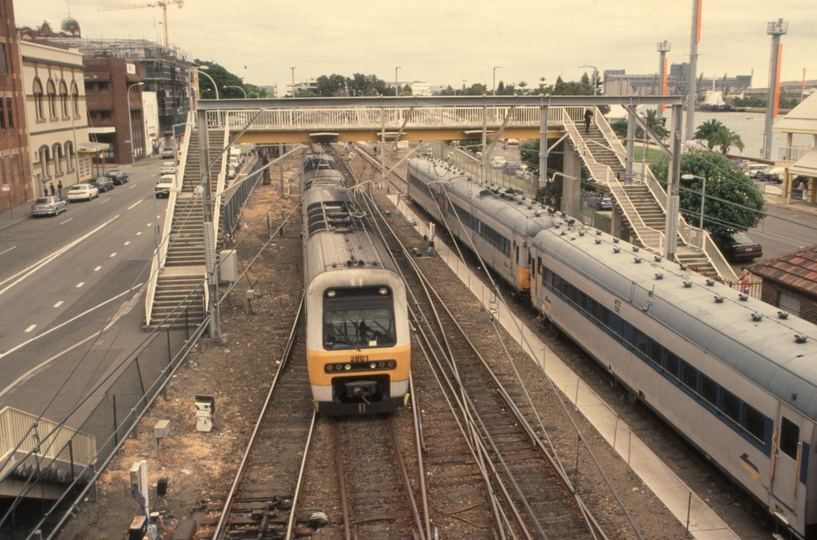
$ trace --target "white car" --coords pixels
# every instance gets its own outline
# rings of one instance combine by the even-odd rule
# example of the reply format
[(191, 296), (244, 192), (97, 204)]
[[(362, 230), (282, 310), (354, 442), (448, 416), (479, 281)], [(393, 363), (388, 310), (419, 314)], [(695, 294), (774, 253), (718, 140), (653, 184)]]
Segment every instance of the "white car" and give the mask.
[(174, 162), (170, 161), (165, 161), (167, 162), (163, 162), (160, 168), (160, 175), (172, 174), (176, 174), (176, 166)]
[(91, 200), (99, 196), (99, 189), (90, 184), (76, 184), (69, 190), (66, 197), (68, 201), (83, 200)]

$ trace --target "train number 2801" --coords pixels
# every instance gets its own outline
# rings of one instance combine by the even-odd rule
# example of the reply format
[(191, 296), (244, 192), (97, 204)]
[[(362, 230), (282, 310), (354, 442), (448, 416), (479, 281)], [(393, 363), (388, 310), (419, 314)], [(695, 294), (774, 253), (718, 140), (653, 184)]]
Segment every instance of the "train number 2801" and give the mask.
[(353, 355), (351, 356), (350, 357), (350, 362), (365, 362), (369, 361), (369, 356), (367, 355)]

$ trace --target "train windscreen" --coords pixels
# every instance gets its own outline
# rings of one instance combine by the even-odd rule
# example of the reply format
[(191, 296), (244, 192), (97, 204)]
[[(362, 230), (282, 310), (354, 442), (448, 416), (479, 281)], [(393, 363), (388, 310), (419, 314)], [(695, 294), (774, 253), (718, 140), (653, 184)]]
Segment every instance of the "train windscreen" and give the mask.
[(344, 308), (340, 306), (332, 307), (324, 310), (324, 345), (327, 350), (373, 348), (394, 346), (396, 342), (396, 336), (393, 309), (389, 307)]

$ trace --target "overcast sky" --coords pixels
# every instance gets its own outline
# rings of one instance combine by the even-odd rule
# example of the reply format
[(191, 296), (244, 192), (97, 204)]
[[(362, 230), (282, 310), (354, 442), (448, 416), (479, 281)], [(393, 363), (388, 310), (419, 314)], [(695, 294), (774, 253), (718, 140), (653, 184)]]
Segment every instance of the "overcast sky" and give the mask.
[[(361, 0), (300, 2), (281, 0), (185, 0), (183, 8), (171, 4), (167, 9), (170, 42), (193, 58), (217, 62), (249, 83), (263, 86), (291, 79), (291, 65), (298, 80), (336, 73), (349, 76), (356, 72), (375, 75), (389, 82), (395, 79), (395, 66), (401, 66), (398, 80), (462, 86), (480, 82), (492, 86), (492, 68), (498, 65), (497, 80), (507, 83), (524, 81), (534, 88), (543, 76), (550, 85), (561, 75), (564, 80), (576, 80), (591, 69), (577, 67), (588, 64), (604, 69), (623, 69), (632, 74), (650, 74), (658, 72), (657, 42), (670, 41), (669, 63), (688, 61), (693, 0), (518, 0), (511, 2), (475, 0)], [(768, 85), (771, 37), (765, 34), (767, 23), (782, 18), (789, 24), (784, 44), (781, 80), (801, 80), (805, 67), (807, 79), (817, 79), (817, 3), (813, 0), (703, 0), (702, 40), (699, 46), (698, 74), (717, 77), (754, 74), (753, 87)], [(80, 22), (83, 38), (127, 38), (163, 41), (161, 9), (154, 7), (99, 12), (101, 8), (157, 3), (125, 0), (72, 0), (69, 13)], [(69, 10), (67, 0), (15, 0), (16, 26), (39, 26), (45, 19), (56, 29)]]

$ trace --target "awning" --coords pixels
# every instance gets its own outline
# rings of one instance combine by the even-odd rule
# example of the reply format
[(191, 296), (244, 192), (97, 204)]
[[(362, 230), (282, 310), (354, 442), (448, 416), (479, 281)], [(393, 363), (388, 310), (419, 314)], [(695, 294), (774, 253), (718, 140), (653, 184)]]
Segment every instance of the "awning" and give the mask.
[(88, 129), (88, 133), (102, 134), (105, 133), (114, 133), (116, 132), (116, 128), (112, 126), (108, 127), (89, 127)]
[(773, 131), (777, 132), (792, 133), (817, 134), (817, 91), (804, 100), (781, 119), (773, 126)]
[(793, 164), (789, 169), (789, 173), (796, 175), (803, 175), (813, 177), (817, 177), (817, 148), (813, 148)]
[(111, 146), (107, 143), (89, 142), (81, 142), (83, 143), (78, 143), (77, 148), (78, 152), (91, 153), (101, 152), (108, 149)]

